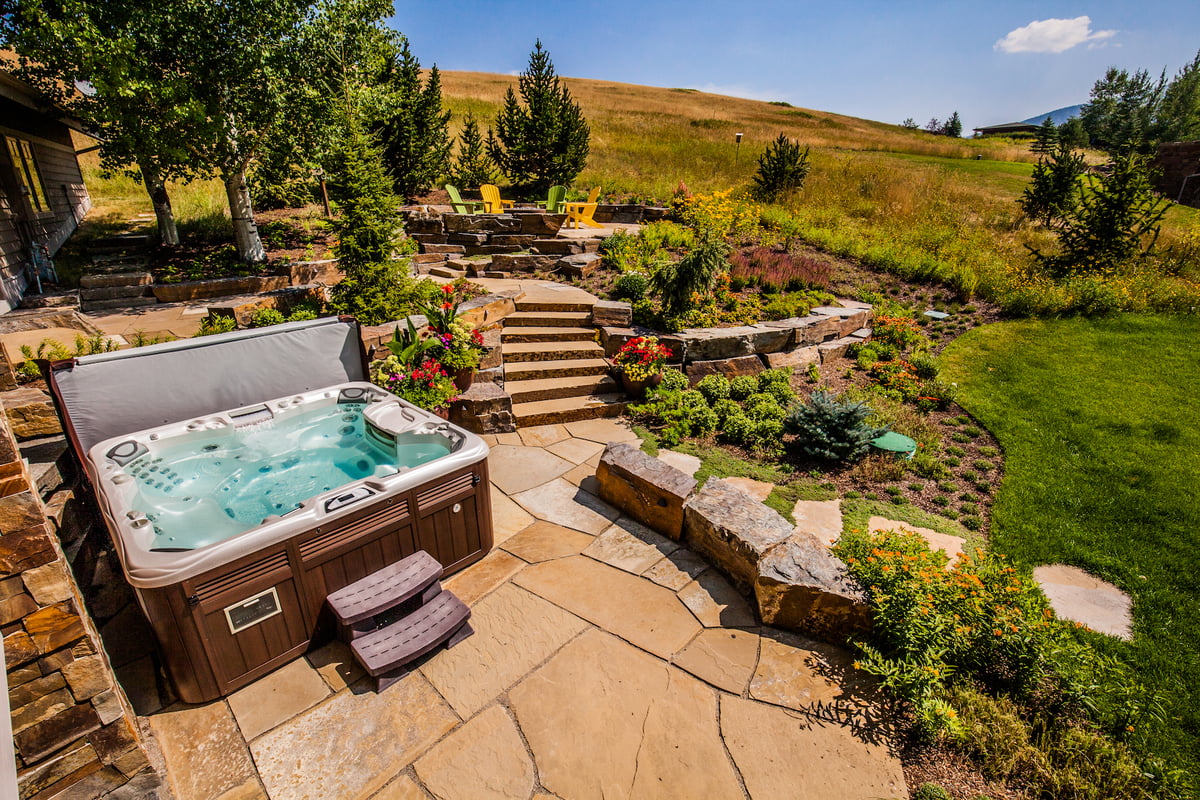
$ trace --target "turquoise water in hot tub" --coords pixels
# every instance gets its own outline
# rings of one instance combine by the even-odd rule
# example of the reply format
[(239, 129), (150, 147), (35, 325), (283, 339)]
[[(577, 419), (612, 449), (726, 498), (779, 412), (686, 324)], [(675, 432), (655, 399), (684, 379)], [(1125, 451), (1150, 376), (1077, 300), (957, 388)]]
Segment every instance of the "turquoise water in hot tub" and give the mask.
[(343, 404), (313, 409), (218, 436), (186, 435), (129, 463), (124, 470), (138, 481), (139, 495), (130, 505), (145, 514), (154, 527), (153, 549), (193, 549), (226, 539), (260, 525), (267, 517), (287, 514), (306, 499), (368, 477), (382, 477), (435, 459), (450, 452), (450, 441), (436, 434), (411, 437), (398, 447), (382, 446), (365, 434), (362, 404)]

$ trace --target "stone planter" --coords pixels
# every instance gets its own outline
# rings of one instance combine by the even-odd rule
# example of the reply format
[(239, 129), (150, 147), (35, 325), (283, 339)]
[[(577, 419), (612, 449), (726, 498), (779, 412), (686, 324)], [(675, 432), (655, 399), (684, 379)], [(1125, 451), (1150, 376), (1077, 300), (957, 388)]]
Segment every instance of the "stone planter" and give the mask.
[(474, 368), (465, 368), (457, 370), (453, 376), (454, 385), (458, 389), (460, 393), (468, 391), (473, 382), (476, 371)]

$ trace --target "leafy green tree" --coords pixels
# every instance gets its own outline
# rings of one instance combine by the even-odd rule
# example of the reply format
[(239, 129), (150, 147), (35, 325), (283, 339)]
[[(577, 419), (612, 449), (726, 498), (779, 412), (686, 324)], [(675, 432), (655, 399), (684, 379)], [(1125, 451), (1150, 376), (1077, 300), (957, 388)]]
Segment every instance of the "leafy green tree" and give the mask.
[(556, 74), (549, 53), (538, 40), (530, 56), (528, 68), (518, 78), (520, 102), (510, 85), (494, 129), (488, 131), (487, 150), (492, 160), (512, 182), (532, 193), (542, 193), (555, 184), (569, 185), (586, 165), (589, 149), (590, 129), (579, 106), (573, 100), (569, 91)]
[(961, 138), (962, 132), (962, 122), (956, 109), (941, 128), (940, 135), (956, 138)]
[(1079, 180), (1086, 170), (1085, 159), (1064, 142), (1059, 141), (1050, 152), (1042, 154), (1034, 169), (1030, 183), (1017, 201), (1023, 212), (1030, 217), (1051, 224), (1056, 220), (1063, 219), (1075, 209), (1079, 196)]
[(381, 149), (358, 116), (349, 115), (345, 119), (343, 138), (335, 145), (332, 160), (334, 180), (329, 185), (331, 199), (338, 204), (339, 215), (330, 223), (338, 240), (333, 249), (345, 278), (330, 290), (330, 306), (339, 313), (352, 315), (365, 325), (375, 325), (398, 319), (400, 314), (397, 288), (405, 281), (401, 263), (392, 258), (401, 224), (398, 199), (393, 192), (393, 182), (383, 166)]
[(935, 135), (941, 135), (943, 128), (943, 123), (938, 118), (933, 117), (925, 125), (924, 130), (928, 133)]
[(801, 148), (799, 144), (789, 139), (783, 132), (772, 142), (758, 159), (758, 170), (754, 178), (756, 195), (762, 200), (772, 201), (781, 196), (797, 191), (802, 188), (804, 182), (811, 170), (808, 147)]
[(1049, 256), (1034, 249), (1035, 258), (1057, 275), (1066, 276), (1075, 273), (1110, 273), (1149, 253), (1157, 239), (1161, 222), (1169, 204), (1154, 193), (1145, 156), (1137, 153), (1136, 146), (1115, 154), (1104, 173), (1089, 175), (1077, 206), (1055, 224), (1060, 247), (1058, 253)]
[(484, 140), (474, 116), (468, 113), (459, 136), (458, 152), (451, 170), (451, 182), (458, 187), (465, 189), (475, 189), (483, 183), (494, 183), (494, 166), (487, 153)]
[(390, 90), (383, 113), (377, 126), (377, 133), (383, 148), (384, 161), (391, 172), (397, 193), (409, 200), (427, 192), (448, 170), (451, 142), (447, 127), (451, 112), (443, 110), (439, 70), (432, 66), (426, 81), (422, 85), (420, 64), (404, 39), (385, 68), (383, 82)]
[(1060, 139), (1058, 127), (1054, 123), (1052, 117), (1048, 115), (1040, 125), (1030, 146), (1032, 152), (1044, 157), (1053, 152), (1058, 146)]
[(1110, 67), (1103, 78), (1097, 81), (1091, 90), (1089, 102), (1083, 106), (1080, 117), (1092, 145), (1112, 152), (1137, 147), (1145, 150), (1159, 140), (1161, 132), (1159, 113), (1166, 82), (1163, 75), (1155, 82), (1145, 70), (1140, 70), (1131, 75), (1126, 70)]

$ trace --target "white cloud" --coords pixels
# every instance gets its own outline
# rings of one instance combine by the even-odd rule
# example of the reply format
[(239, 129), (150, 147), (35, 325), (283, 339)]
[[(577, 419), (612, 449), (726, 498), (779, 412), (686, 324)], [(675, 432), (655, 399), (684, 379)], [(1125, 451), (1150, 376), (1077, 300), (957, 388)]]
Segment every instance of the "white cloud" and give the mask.
[(1025, 26), (1013, 30), (995, 43), (994, 49), (1005, 53), (1060, 53), (1084, 43), (1088, 43), (1090, 48), (1102, 43), (1116, 35), (1117, 31), (1113, 30), (1091, 31), (1091, 20), (1089, 16), (1081, 16), (1071, 19), (1051, 19), (1034, 21)]

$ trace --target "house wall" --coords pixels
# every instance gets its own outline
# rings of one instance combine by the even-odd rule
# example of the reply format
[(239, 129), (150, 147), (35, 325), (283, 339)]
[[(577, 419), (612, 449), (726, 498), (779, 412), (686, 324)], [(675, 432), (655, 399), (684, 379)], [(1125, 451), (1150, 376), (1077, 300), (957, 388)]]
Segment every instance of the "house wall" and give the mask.
[(38, 213), (31, 210), (21, 194), (6, 147), (0, 147), (0, 314), (14, 308), (27, 288), (26, 268), (29, 258), (27, 241), (43, 241), (54, 255), (73, 231), (92, 204), (83, 182), (69, 128), (65, 124), (5, 97), (0, 97), (0, 136), (13, 136), (30, 142), (44, 185), (50, 211)]
[[(1165, 197), (1189, 206), (1200, 207), (1200, 177), (1192, 178), (1183, 186), (1186, 177), (1200, 172), (1200, 141), (1164, 143), (1159, 146), (1153, 165), (1161, 172), (1156, 180), (1156, 187)], [(1181, 188), (1186, 189), (1180, 197)]]

